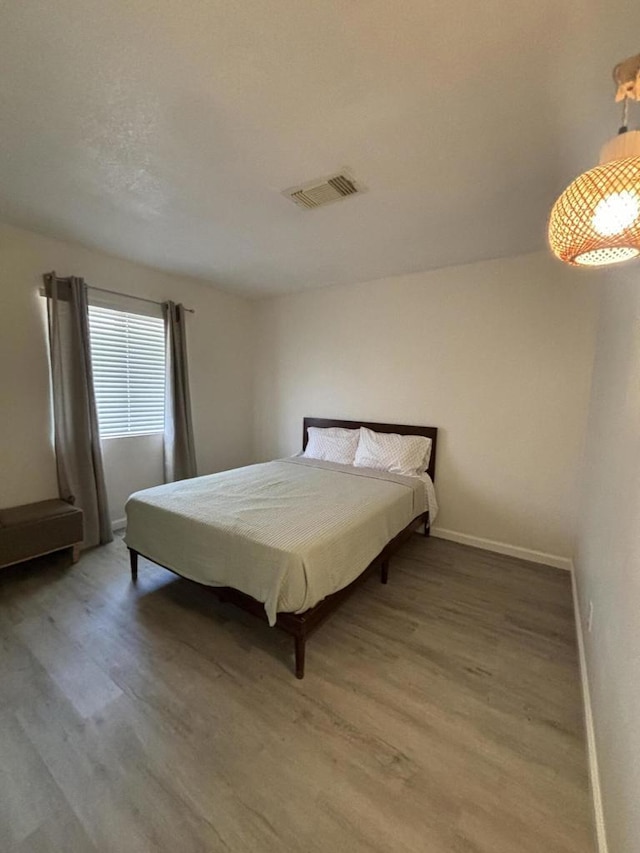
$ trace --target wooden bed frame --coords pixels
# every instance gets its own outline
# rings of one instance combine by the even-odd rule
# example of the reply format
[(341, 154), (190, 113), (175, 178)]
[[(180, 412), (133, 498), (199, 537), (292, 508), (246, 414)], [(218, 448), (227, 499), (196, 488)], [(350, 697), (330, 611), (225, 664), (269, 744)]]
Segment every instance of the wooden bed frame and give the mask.
[[(276, 626), (294, 638), (295, 656), (295, 674), (298, 679), (304, 678), (306, 640), (359, 584), (379, 567), (381, 574), (381, 583), (387, 584), (390, 558), (419, 526), (424, 525), (424, 535), (429, 536), (429, 512), (423, 512), (415, 518), (395, 537), (385, 547), (361, 574), (347, 586), (329, 595), (302, 614), (283, 612), (277, 614)], [(308, 427), (339, 427), (355, 429), (363, 426), (378, 432), (429, 437), (432, 441), (431, 457), (427, 471), (431, 479), (435, 479), (437, 427), (429, 427), (305, 417), (303, 423), (303, 451), (308, 443)], [(263, 603), (242, 592), (229, 587), (210, 587), (202, 585), (216, 594), (221, 601), (231, 603), (263, 620), (267, 619)], [(132, 581), (136, 583), (138, 574), (138, 552), (129, 548)], [(180, 573), (172, 569), (167, 569), (181, 577)]]

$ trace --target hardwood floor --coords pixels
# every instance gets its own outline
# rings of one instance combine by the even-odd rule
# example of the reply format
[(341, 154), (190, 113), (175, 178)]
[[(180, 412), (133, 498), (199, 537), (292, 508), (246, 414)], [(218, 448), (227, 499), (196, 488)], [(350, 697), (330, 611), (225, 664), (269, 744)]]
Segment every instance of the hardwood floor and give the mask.
[(130, 585), (126, 550), (121, 540), (84, 555), (72, 568), (65, 557), (47, 558), (0, 572), (0, 849), (11, 853), (180, 851), (407, 853), (580, 853), (594, 851), (569, 574), (439, 540), (415, 536), (392, 561), (388, 586), (369, 579), (309, 641), (306, 680), (297, 682), (291, 671), (291, 640), (141, 558), (139, 587)]

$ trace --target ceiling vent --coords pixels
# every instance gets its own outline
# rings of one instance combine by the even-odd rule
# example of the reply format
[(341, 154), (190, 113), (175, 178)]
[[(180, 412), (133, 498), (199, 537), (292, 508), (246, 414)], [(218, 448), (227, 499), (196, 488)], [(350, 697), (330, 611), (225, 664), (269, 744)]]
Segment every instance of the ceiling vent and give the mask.
[(344, 173), (340, 173), (325, 179), (320, 179), (304, 185), (286, 190), (282, 193), (300, 207), (308, 209), (315, 208), (338, 201), (346, 197), (364, 192), (364, 188), (355, 182), (353, 178)]

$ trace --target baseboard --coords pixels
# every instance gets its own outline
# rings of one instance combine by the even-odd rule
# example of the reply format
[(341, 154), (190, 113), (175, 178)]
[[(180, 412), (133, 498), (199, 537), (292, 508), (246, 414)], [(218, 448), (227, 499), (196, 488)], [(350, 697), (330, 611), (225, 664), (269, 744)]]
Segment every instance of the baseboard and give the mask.
[(122, 530), (126, 528), (126, 517), (119, 519), (113, 520), (111, 524), (112, 531), (115, 532)]
[(585, 724), (587, 743), (587, 750), (590, 781), (593, 804), (598, 853), (608, 853), (601, 793), (595, 735), (585, 650), (582, 615), (581, 615), (575, 570), (572, 563), (571, 572), (573, 601), (579, 657), (580, 672), (585, 716)]
[(570, 558), (529, 549), (497, 541), (474, 536), (443, 528), (431, 527), (431, 535), (435, 537), (440, 538), (509, 556), (570, 571), (573, 566)]

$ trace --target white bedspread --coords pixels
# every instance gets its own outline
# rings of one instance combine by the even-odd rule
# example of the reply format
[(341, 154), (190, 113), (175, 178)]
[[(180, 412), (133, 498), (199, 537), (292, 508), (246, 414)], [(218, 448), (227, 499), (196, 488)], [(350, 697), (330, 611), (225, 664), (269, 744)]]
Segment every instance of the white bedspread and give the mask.
[(277, 612), (303, 612), (356, 578), (395, 535), (427, 508), (428, 489), (424, 479), (294, 457), (160, 486), (132, 494), (127, 504), (127, 546), (184, 576), (210, 586), (231, 586), (264, 603), (270, 625), (275, 623)]

